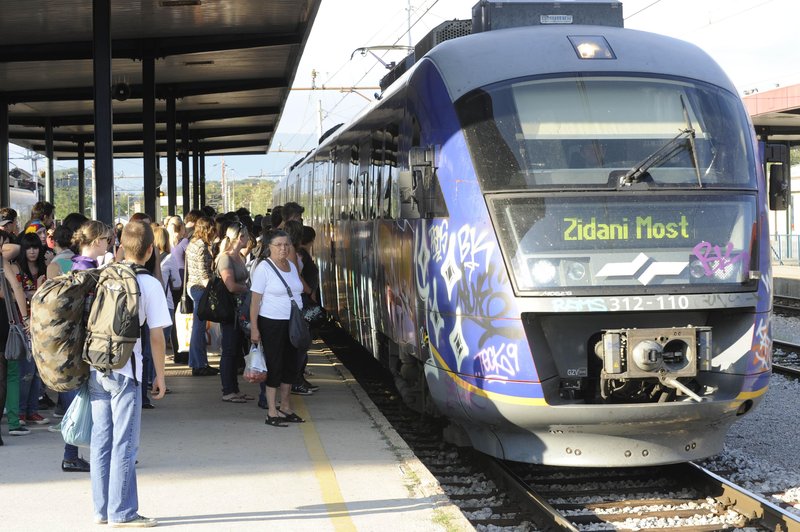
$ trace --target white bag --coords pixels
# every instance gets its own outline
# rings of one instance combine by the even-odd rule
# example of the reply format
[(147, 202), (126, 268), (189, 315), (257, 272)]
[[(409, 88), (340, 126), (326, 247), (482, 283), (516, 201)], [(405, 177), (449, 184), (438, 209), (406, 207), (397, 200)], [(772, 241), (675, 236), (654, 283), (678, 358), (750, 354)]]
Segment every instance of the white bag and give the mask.
[(266, 381), (267, 375), (267, 369), (262, 349), (260, 344), (258, 345), (253, 344), (249, 352), (245, 357), (246, 364), (243, 376), (246, 381), (253, 383), (258, 383)]
[(206, 337), (207, 345), (206, 347), (207, 351), (216, 352), (221, 352), (221, 331), (220, 324), (214, 322), (206, 321)]
[(176, 309), (175, 314), (175, 324), (178, 344), (177, 349), (173, 350), (177, 353), (188, 353), (190, 344), (193, 320), (193, 316), (191, 313), (187, 314), (181, 313), (179, 309)]

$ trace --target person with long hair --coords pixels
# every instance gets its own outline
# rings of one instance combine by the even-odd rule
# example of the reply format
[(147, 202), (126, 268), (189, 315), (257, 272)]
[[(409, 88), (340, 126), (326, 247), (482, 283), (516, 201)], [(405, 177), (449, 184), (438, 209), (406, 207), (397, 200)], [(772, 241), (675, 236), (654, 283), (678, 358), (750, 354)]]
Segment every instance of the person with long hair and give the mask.
[(151, 224), (154, 235), (154, 244), (160, 254), (160, 263), (163, 280), (162, 284), (164, 288), (170, 315), (172, 319), (173, 325), (165, 328), (165, 339), (168, 339), (173, 347), (173, 355), (177, 346), (177, 334), (174, 326), (175, 318), (175, 291), (179, 294), (182, 284), (182, 279), (172, 252), (172, 247), (170, 235), (166, 228)]
[[(30, 302), (33, 295), (40, 285), (44, 283), (46, 275), (45, 251), (39, 235), (34, 232), (30, 232), (22, 235), (19, 240), (20, 254), (10, 266), (25, 294), (27, 310), (20, 309), (22, 315), (30, 315)], [(34, 361), (22, 356), (18, 362), (20, 378), (19, 397), (19, 417), (21, 423), (43, 425), (49, 423), (49, 419), (40, 415), (38, 411), (41, 388), (41, 382)]]
[(226, 402), (241, 403), (254, 398), (246, 394), (242, 394), (239, 389), (237, 375), (237, 359), (242, 351), (242, 335), (240, 330), (238, 317), (249, 290), (249, 276), (241, 251), (249, 241), (248, 229), (240, 222), (232, 222), (227, 228), (224, 236), (220, 243), (220, 252), (217, 258), (216, 271), (228, 290), (234, 296), (237, 319), (230, 323), (221, 323), (221, 348), (220, 373), (222, 388), (222, 400)]
[(188, 272), (187, 279), (187, 287), (189, 295), (194, 303), (192, 328), (189, 352), (189, 365), (192, 369), (192, 376), (215, 376), (220, 371), (208, 365), (206, 333), (206, 322), (200, 319), (197, 313), (200, 299), (205, 291), (212, 274), (213, 261), (211, 251), (211, 247), (215, 238), (215, 227), (213, 219), (203, 215), (195, 224), (192, 238), (186, 249), (185, 258), (185, 266)]
[[(29, 435), (30, 431), (22, 422), (19, 414), (20, 384), (18, 360), (7, 360), (3, 353), (0, 357), (0, 411), (6, 408), (8, 419), (8, 430), (10, 435), (15, 436)], [(19, 311), (25, 327), (29, 327), (29, 314), (27, 314), (27, 306), (24, 294), (10, 263), (0, 253), (0, 261), (2, 261), (10, 305), (13, 312)], [(8, 336), (10, 327), (5, 302), (0, 302), (0, 347), (4, 350)], [(0, 230), (0, 248), (12, 240), (12, 234)], [(0, 300), (4, 297), (4, 291), (0, 291)], [(2, 445), (2, 438), (0, 438), (0, 445)]]
[[(296, 267), (288, 258), (291, 243), (288, 234), (281, 230), (276, 230), (263, 237), (267, 247), (267, 258), (258, 264), (254, 271), (252, 280), (250, 313), (251, 319), (251, 343), (261, 344), (268, 370), (266, 385), (266, 394), (268, 414), (265, 423), (277, 427), (287, 427), (286, 422), (301, 423), (305, 421), (292, 411), (290, 399), (292, 386), (297, 380), (299, 369), (298, 350), (290, 343), (289, 328), (292, 300), (302, 309), (303, 305), (301, 294), (303, 286)], [(278, 390), (280, 390), (281, 402), (279, 410), (276, 403)], [(292, 290), (292, 298), (288, 296), (286, 285)]]

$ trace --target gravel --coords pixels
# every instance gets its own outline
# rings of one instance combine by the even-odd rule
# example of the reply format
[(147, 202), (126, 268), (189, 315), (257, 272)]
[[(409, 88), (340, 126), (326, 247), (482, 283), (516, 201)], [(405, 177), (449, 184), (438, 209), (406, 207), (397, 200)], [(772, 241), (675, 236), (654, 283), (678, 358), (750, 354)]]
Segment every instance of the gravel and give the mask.
[[(734, 424), (726, 437), (725, 448), (722, 453), (703, 462), (704, 466), (723, 475), (738, 484), (775, 502), (782, 501), (793, 506), (800, 516), (800, 465), (797, 460), (798, 445), (797, 440), (800, 427), (800, 381), (773, 374), (766, 397), (757, 407)], [(800, 344), (800, 319), (773, 316), (773, 337), (777, 339)]]

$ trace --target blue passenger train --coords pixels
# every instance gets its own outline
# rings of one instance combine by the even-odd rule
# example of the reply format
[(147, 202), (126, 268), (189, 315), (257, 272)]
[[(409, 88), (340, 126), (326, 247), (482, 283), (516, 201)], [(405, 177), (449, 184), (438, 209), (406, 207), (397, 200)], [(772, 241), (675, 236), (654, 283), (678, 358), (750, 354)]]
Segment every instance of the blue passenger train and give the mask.
[(517, 461), (572, 466), (631, 466), (683, 462), (719, 453), (728, 427), (762, 400), (771, 375), (771, 282), (767, 189), (754, 130), (736, 90), (719, 66), (696, 46), (668, 37), (610, 26), (550, 23), (542, 16), (538, 25), (482, 31), (442, 42), (420, 57), (358, 118), (321, 139), (320, 145), (297, 163), (275, 194), (276, 204), (295, 200), (306, 207), (306, 222), (317, 228), (316, 254), (321, 273), (322, 303), (348, 331), (392, 371), (407, 402), (422, 411), (435, 412), (450, 419), (449, 435), (490, 455)]

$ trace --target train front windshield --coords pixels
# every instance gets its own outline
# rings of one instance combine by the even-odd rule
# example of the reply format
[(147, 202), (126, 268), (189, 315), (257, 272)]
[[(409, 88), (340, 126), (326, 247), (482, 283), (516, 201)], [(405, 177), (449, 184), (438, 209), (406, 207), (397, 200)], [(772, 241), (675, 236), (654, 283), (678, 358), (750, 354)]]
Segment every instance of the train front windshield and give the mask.
[(751, 261), (757, 256), (754, 237), (757, 217), (756, 176), (749, 124), (738, 97), (713, 86), (681, 80), (640, 77), (580, 77), (522, 80), (493, 85), (464, 95), (456, 104), (479, 180), (517, 291), (524, 293), (550, 292), (567, 289), (572, 293), (607, 291), (682, 291), (692, 292), (754, 290)]

